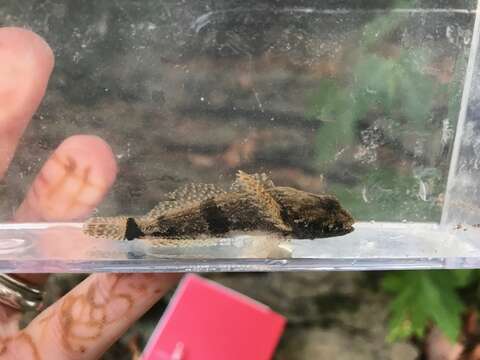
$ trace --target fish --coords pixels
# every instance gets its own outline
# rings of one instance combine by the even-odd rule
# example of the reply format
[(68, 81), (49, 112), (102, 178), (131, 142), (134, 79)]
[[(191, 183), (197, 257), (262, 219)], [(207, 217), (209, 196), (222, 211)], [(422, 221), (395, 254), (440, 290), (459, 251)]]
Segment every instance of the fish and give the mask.
[(253, 174), (238, 171), (235, 180), (227, 191), (213, 184), (188, 184), (168, 194), (146, 215), (136, 216), (92, 217), (84, 223), (83, 230), (85, 234), (92, 237), (117, 240), (152, 239), (193, 239), (204, 236), (221, 237), (233, 232), (242, 232), (259, 231), (278, 234), (279, 236), (300, 239), (312, 239), (344, 235), (353, 231), (354, 218), (340, 203), (334, 195), (315, 194), (289, 187), (276, 186), (265, 173)]

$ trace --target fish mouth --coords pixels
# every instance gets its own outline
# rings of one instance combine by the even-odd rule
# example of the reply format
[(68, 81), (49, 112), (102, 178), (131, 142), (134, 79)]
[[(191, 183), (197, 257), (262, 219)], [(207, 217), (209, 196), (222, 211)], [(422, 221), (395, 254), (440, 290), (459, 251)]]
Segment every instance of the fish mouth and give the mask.
[(345, 235), (353, 231), (354, 227), (349, 224), (340, 223), (335, 224), (329, 223), (331, 224), (320, 224), (316, 226), (298, 227), (294, 229), (294, 236), (300, 239), (308, 239), (323, 238), (340, 236)]
[(338, 230), (337, 235), (344, 235), (354, 231), (354, 227), (351, 225), (347, 226), (349, 227), (343, 227), (342, 229)]
[(354, 230), (354, 226), (353, 228), (352, 224), (347, 224), (349, 225), (344, 225), (336, 227), (328, 227), (327, 231), (324, 231), (325, 237), (332, 236), (338, 236), (345, 235), (353, 231)]
[(331, 219), (320, 227), (321, 233), (318, 237), (329, 237), (345, 235), (355, 230), (353, 226), (355, 220), (350, 216), (346, 216), (338, 219)]

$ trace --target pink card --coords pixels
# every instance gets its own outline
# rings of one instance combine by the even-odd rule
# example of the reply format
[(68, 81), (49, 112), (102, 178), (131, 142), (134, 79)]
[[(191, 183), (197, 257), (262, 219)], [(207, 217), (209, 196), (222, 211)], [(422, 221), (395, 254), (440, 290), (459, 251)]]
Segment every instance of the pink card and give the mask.
[(285, 318), (274, 312), (269, 308), (241, 294), (195, 275), (187, 275), (183, 279), (162, 318), (149, 341), (142, 356), (142, 360), (270, 360), (285, 326)]

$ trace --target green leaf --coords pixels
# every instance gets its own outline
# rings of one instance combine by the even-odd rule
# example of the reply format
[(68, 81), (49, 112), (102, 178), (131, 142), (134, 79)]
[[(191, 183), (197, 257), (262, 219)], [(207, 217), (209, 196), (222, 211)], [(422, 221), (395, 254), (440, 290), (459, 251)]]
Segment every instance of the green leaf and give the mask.
[(406, 271), (402, 272), (393, 272), (386, 275), (381, 286), (394, 297), (390, 305), (390, 315), (388, 340), (392, 341), (413, 336), (423, 337), (427, 326), (432, 320), (452, 341), (457, 338), (460, 330), (461, 322), (461, 315), (464, 309), (464, 305), (458, 295), (456, 289), (467, 285), (473, 281), (472, 271), (461, 272), (453, 271)]
[(455, 277), (455, 283), (459, 289), (460, 288), (465, 287), (469, 285), (474, 281), (476, 281), (475, 276), (479, 273), (473, 270), (450, 270), (451, 274)]
[(343, 89), (339, 87), (338, 82), (331, 79), (325, 79), (319, 83), (319, 87), (309, 98), (309, 110), (308, 115), (319, 119), (325, 122), (317, 132), (316, 148), (317, 160), (319, 164), (323, 165), (334, 160), (336, 155), (346, 147), (351, 146), (353, 142), (355, 121), (359, 118), (360, 114), (352, 99), (348, 94), (348, 89)]

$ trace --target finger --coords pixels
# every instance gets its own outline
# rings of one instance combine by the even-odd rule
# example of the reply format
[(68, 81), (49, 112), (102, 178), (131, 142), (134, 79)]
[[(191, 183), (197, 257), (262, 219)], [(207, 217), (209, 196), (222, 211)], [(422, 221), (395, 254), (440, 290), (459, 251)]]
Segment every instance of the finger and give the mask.
[(15, 221), (64, 221), (84, 218), (97, 206), (104, 197), (115, 180), (117, 170), (116, 163), (111, 148), (100, 138), (87, 135), (77, 135), (69, 138), (62, 143), (51, 156), (40, 171), (14, 217)]
[(52, 51), (43, 39), (29, 31), (17, 28), (0, 28), (0, 162), (0, 178), (3, 176), (13, 156), (18, 141), (44, 95), (54, 63), (54, 57)]
[[(115, 180), (117, 169), (115, 158), (110, 147), (99, 137), (85, 135), (76, 135), (65, 140), (55, 151), (44, 165), (34, 181), (24, 200), (18, 209), (14, 217), (14, 221), (63, 221), (83, 218), (89, 214), (102, 200)], [(26, 280), (37, 284), (42, 283), (46, 280), (46, 275), (38, 274), (17, 275)]]
[(92, 275), (35, 319), (17, 336), (0, 343), (0, 351), (6, 355), (16, 352), (18, 358), (30, 358), (35, 354), (42, 354), (42, 358), (54, 360), (70, 360), (95, 359), (108, 349), (119, 336), (169, 290), (179, 279), (179, 274), (97, 274)]

